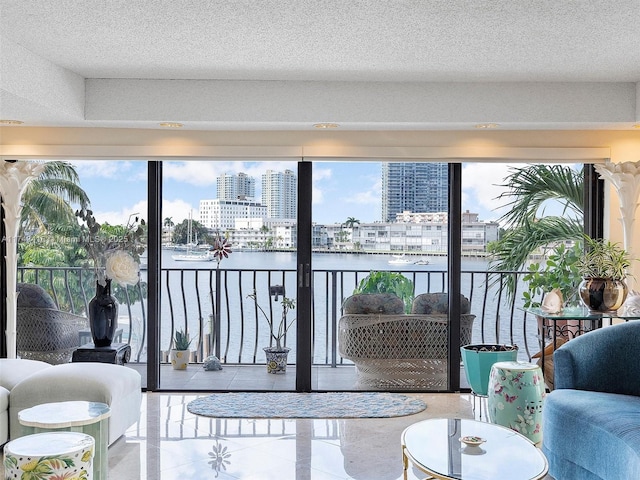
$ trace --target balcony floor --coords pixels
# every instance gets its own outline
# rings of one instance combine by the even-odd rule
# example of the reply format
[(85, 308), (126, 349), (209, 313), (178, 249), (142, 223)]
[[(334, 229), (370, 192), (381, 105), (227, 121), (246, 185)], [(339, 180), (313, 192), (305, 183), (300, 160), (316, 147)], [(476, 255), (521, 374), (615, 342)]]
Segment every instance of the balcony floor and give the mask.
[[(201, 364), (190, 364), (186, 370), (174, 370), (169, 364), (162, 364), (160, 371), (160, 389), (166, 391), (184, 391), (188, 392), (207, 391), (295, 391), (296, 371), (295, 366), (288, 366), (286, 374), (267, 374), (265, 365), (224, 365), (221, 371), (205, 371)], [(312, 389), (319, 391), (346, 391), (363, 390), (356, 387), (356, 376), (355, 367), (351, 365), (343, 365), (335, 368), (324, 366), (312, 366)], [(140, 372), (143, 378), (143, 385), (146, 385), (146, 364), (138, 363), (131, 363), (127, 365)], [(469, 388), (463, 368), (460, 369), (461, 389)]]

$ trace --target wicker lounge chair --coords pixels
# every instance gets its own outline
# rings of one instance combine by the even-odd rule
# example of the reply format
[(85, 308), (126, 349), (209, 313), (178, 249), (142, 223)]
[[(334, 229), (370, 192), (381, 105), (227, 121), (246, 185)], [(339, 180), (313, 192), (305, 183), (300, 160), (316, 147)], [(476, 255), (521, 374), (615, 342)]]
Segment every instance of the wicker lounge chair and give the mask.
[[(444, 293), (418, 295), (414, 301), (411, 314), (403, 314), (403, 300), (388, 294), (362, 294), (349, 297), (343, 306), (344, 313), (339, 322), (339, 351), (343, 358), (353, 361), (357, 369), (358, 386), (389, 389), (443, 389), (447, 387), (447, 369), (448, 295)], [(469, 314), (470, 302), (461, 295), (461, 345), (469, 344), (475, 315)]]
[(71, 359), (73, 351), (80, 346), (80, 330), (88, 328), (88, 320), (84, 317), (59, 310), (50, 295), (40, 286), (33, 284), (19, 283), (17, 287), (18, 294), (17, 307), (17, 353), (20, 358), (43, 361), (52, 364), (69, 363)]

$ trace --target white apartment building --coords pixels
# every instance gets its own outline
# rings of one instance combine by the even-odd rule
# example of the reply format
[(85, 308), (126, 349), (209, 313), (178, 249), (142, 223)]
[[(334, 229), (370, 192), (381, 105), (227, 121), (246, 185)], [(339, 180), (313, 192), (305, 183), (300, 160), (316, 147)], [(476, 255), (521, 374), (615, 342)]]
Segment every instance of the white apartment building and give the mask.
[(297, 177), (293, 171), (287, 169), (283, 172), (276, 172), (272, 170), (267, 170), (262, 176), (262, 204), (267, 206), (267, 214), (268, 218), (286, 219), (297, 219)]
[(297, 245), (297, 226), (295, 220), (285, 220), (258, 218), (252, 218), (242, 219), (238, 218), (235, 222), (235, 228), (229, 231), (229, 239), (234, 247), (238, 249), (273, 248), (295, 248)]
[(217, 177), (216, 181), (217, 189), (216, 198), (226, 200), (247, 199), (252, 200), (255, 196), (255, 178), (250, 176), (240, 171), (238, 174), (223, 174)]
[(238, 199), (234, 200), (210, 199), (208, 200), (200, 200), (199, 205), (199, 220), (202, 225), (209, 229), (220, 230), (234, 229), (236, 219), (263, 218), (267, 217), (267, 207), (254, 201)]
[[(448, 246), (448, 216), (446, 212), (428, 213), (418, 213), (404, 212), (397, 216), (406, 220), (393, 223), (381, 222), (356, 224), (352, 229), (346, 228), (339, 224), (328, 225), (326, 229), (329, 248), (342, 249), (358, 249), (376, 252), (446, 253)], [(476, 252), (485, 252), (487, 243), (498, 240), (499, 224), (495, 222), (484, 222), (478, 220), (478, 214), (467, 211), (462, 214), (462, 251), (467, 253)]]

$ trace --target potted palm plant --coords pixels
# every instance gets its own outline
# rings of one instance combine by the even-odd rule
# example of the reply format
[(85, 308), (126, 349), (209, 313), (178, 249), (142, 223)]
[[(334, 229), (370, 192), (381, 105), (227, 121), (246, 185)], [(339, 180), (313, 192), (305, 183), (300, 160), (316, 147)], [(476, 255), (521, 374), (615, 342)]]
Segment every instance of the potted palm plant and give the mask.
[[(254, 302), (256, 313), (259, 311), (268, 323), (270, 330), (270, 345), (263, 348), (266, 356), (267, 372), (273, 374), (286, 373), (287, 359), (290, 348), (283, 345), (283, 340), (287, 332), (295, 321), (295, 317), (289, 322), (287, 318), (289, 311), (295, 309), (295, 301), (285, 296), (282, 297), (281, 304), (281, 316), (279, 322), (275, 321), (272, 315), (268, 315), (262, 307), (258, 304), (256, 291), (252, 294), (248, 295)], [(277, 302), (277, 294), (274, 300)]]
[(191, 342), (188, 333), (185, 333), (183, 329), (176, 331), (174, 339), (174, 348), (171, 349), (170, 354), (170, 358), (173, 369), (180, 370), (186, 370), (189, 361), (190, 353), (189, 349)]
[(578, 269), (583, 278), (579, 288), (580, 298), (591, 312), (596, 313), (616, 312), (625, 301), (628, 291), (625, 281), (627, 270), (631, 264), (631, 259), (627, 251), (618, 244), (602, 239), (593, 239), (585, 235), (585, 250), (578, 262)]

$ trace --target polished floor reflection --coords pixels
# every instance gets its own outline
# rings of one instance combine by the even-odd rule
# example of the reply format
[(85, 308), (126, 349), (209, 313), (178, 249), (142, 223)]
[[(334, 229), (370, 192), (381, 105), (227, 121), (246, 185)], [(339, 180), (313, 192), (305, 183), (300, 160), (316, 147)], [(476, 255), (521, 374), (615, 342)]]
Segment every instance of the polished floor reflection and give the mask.
[[(186, 408), (187, 403), (198, 395), (147, 393), (144, 397), (140, 422), (109, 448), (110, 480), (236, 479), (328, 479), (394, 480), (403, 478), (400, 434), (408, 425), (424, 419), (439, 417), (475, 418), (471, 399), (467, 394), (412, 394), (427, 402), (427, 409), (419, 414), (403, 417), (380, 419), (297, 419), (260, 420), (250, 419), (213, 419), (191, 415)], [(410, 469), (408, 479), (425, 478)]]

